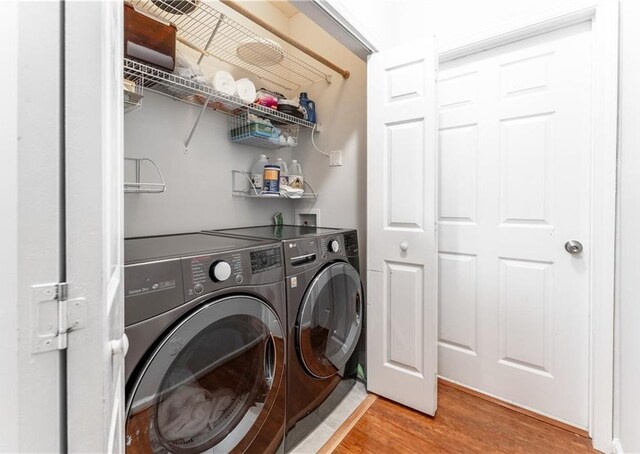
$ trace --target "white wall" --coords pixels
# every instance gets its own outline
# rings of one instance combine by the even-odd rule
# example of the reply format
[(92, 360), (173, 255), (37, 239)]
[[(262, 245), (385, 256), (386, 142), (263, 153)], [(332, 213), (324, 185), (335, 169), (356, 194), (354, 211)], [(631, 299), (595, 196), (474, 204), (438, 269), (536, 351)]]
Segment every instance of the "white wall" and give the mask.
[(618, 281), (616, 313), (617, 317), (616, 376), (616, 396), (614, 418), (614, 433), (625, 453), (640, 452), (640, 280), (638, 279), (640, 267), (640, 242), (638, 235), (640, 231), (640, 120), (640, 56), (637, 51), (640, 40), (640, 3), (636, 0), (622, 0), (621, 5), (621, 57), (619, 137), (618, 246)]

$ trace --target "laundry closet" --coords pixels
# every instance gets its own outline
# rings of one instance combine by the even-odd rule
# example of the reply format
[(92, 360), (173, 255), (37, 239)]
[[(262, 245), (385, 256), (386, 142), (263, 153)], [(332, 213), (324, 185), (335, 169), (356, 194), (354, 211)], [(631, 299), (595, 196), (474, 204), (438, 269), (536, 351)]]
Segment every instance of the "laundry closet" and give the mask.
[(620, 37), (618, 0), (525, 2), (529, 16), (507, 1), (459, 2), (340, 0), (281, 1), (189, 0), (126, 0), (122, 2), (21, 2), (8, 14), (22, 29), (14, 33), (19, 90), (14, 167), (19, 171), (12, 225), (19, 230), (17, 250), (6, 263), (18, 263), (17, 296), (6, 333), (17, 333), (10, 379), (20, 379), (15, 401), (7, 401), (15, 432), (7, 450), (95, 452), (317, 452), (447, 450), (540, 449), (568, 446), (610, 452), (617, 436), (632, 440), (637, 407), (614, 392), (620, 379), (632, 398), (634, 359), (628, 338), (617, 351), (617, 331), (634, 332), (633, 323), (619, 317), (617, 267), (618, 69), (630, 81), (638, 78), (620, 63)]
[(297, 452), (298, 447), (356, 387), (362, 399), (366, 393), (365, 296), (360, 270), (364, 270), (366, 234), (366, 63), (287, 2), (130, 1), (124, 3), (124, 255), (125, 333), (130, 347), (125, 359), (127, 452)]

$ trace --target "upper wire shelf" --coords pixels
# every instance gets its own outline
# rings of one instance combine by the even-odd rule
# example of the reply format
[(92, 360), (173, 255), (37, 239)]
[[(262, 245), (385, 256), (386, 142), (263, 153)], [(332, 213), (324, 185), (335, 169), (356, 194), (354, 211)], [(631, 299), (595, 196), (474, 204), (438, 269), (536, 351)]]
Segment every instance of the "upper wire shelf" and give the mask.
[(124, 58), (124, 75), (125, 79), (131, 80), (151, 91), (194, 105), (237, 115), (245, 109), (258, 115), (288, 124), (294, 124), (308, 128), (314, 128), (314, 123), (292, 116), (264, 106), (246, 102), (235, 96), (230, 96), (215, 90), (210, 87), (159, 69), (131, 59)]
[[(313, 66), (273, 40), (261, 36), (240, 24), (204, 1), (180, 2), (173, 0), (126, 0), (138, 10), (164, 21), (174, 24), (177, 28), (177, 36), (187, 41), (193, 46), (205, 51), (207, 56), (211, 56), (239, 68), (252, 72), (260, 78), (270, 82), (286, 90), (293, 90), (320, 81), (331, 82), (331, 75)], [(179, 9), (188, 5), (188, 11), (184, 13)]]

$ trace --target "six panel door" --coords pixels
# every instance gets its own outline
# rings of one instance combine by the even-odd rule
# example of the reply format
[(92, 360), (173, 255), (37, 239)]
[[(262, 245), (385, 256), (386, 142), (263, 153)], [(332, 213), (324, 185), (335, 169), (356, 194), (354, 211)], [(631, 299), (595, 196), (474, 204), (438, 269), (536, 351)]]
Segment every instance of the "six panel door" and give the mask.
[[(442, 64), (439, 80), (439, 268), (439, 373), (442, 377), (582, 428), (588, 425), (589, 300), (589, 270), (592, 91), (591, 24), (586, 22)], [(567, 240), (579, 240), (585, 248), (581, 254), (571, 254), (564, 249)]]

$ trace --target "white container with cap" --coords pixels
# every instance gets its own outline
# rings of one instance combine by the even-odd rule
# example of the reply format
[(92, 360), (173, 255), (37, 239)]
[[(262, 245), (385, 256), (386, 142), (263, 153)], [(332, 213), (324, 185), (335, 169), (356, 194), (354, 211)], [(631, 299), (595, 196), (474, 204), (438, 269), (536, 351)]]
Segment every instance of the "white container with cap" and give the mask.
[(280, 186), (284, 186), (289, 185), (289, 177), (288, 168), (286, 162), (281, 158), (277, 158), (275, 164), (276, 165), (280, 167)]
[(256, 189), (262, 189), (263, 185), (263, 172), (266, 165), (270, 164), (269, 160), (266, 155), (263, 154), (254, 164), (251, 169), (250, 177), (253, 185)]
[(304, 180), (302, 168), (300, 164), (299, 164), (297, 160), (292, 160), (291, 165), (289, 171), (289, 186), (296, 189), (304, 189)]

